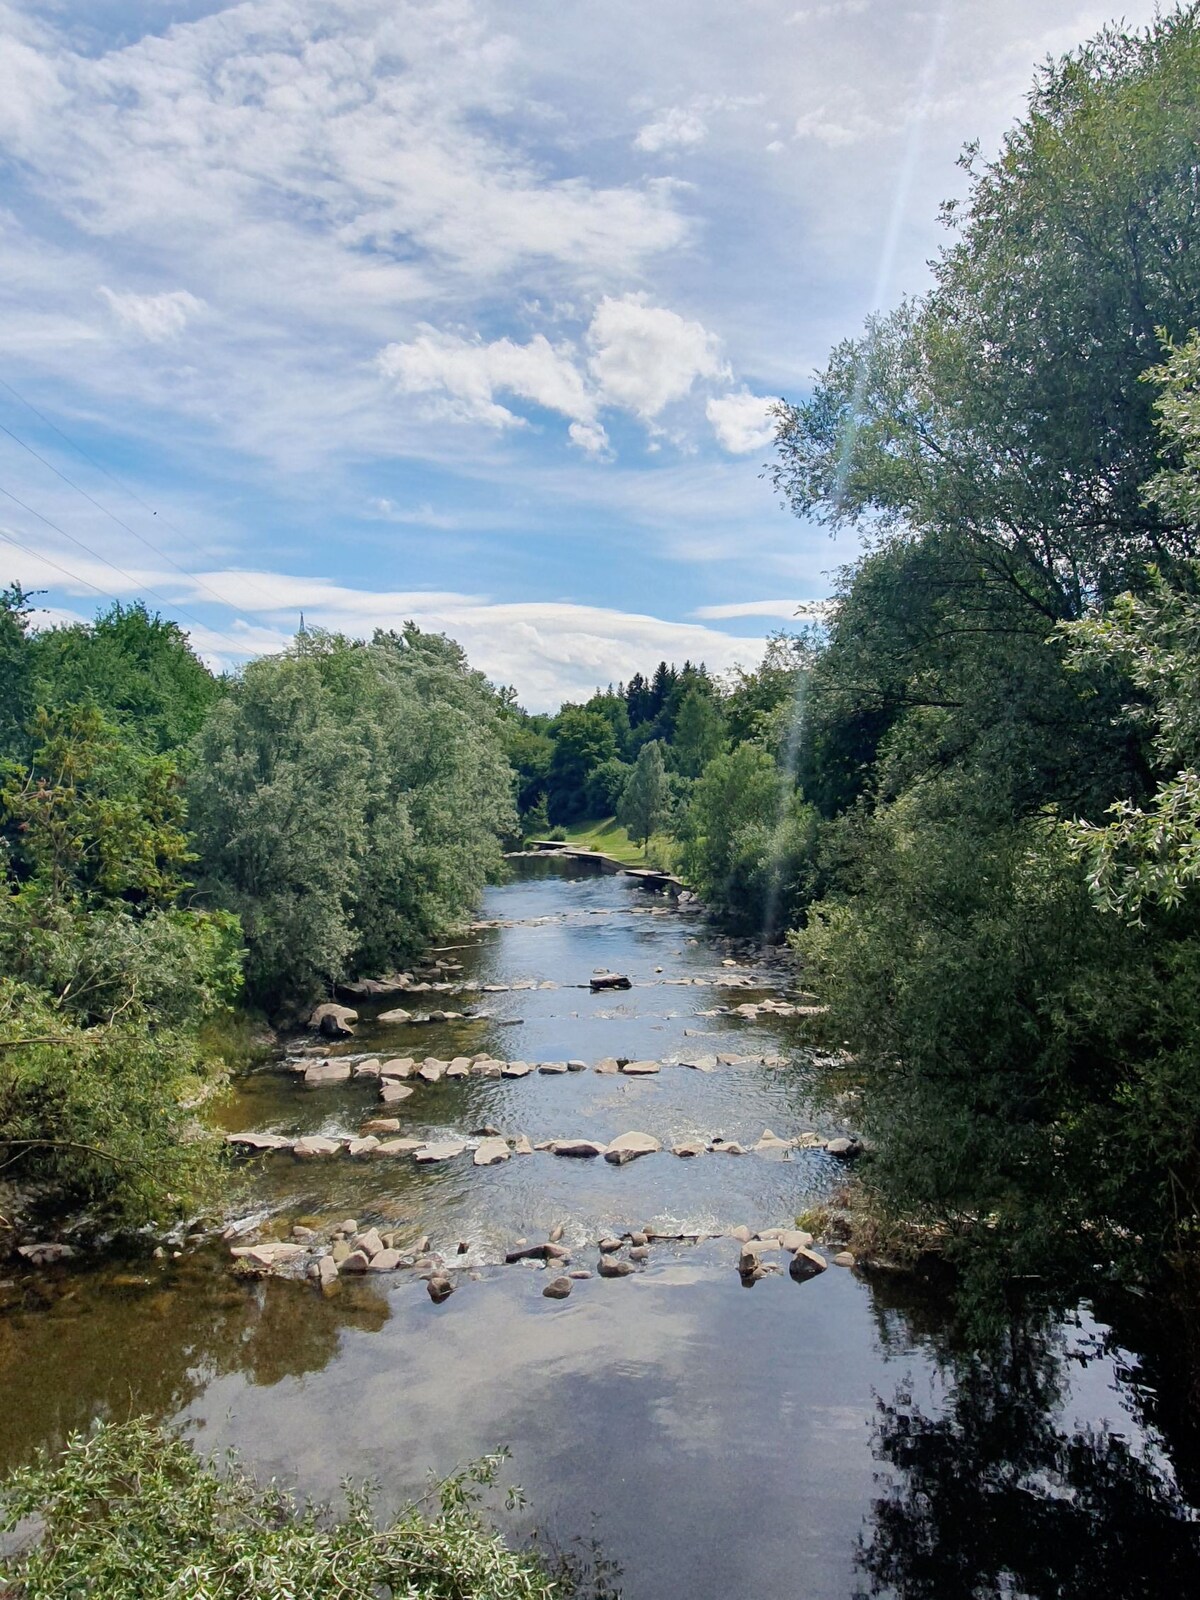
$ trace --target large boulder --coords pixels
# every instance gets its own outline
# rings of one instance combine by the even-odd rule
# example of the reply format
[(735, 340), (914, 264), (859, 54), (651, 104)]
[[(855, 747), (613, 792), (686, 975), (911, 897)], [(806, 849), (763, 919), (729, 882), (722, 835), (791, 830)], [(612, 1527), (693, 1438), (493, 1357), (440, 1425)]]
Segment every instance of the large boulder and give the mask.
[(339, 1038), (352, 1036), (353, 1030), (352, 1024), (358, 1020), (358, 1012), (352, 1008), (332, 1002), (325, 1002), (314, 1008), (308, 1019), (307, 1027), (312, 1031), (320, 1032), (325, 1037)]
[(616, 1165), (621, 1165), (633, 1160), (642, 1155), (659, 1152), (662, 1148), (659, 1140), (647, 1134), (635, 1131), (620, 1135), (609, 1144), (605, 1154), (605, 1160)]
[(409, 1010), (402, 1008), (393, 1008), (378, 1015), (376, 1019), (378, 1023), (388, 1025), (409, 1023), (412, 1019), (412, 1014)]

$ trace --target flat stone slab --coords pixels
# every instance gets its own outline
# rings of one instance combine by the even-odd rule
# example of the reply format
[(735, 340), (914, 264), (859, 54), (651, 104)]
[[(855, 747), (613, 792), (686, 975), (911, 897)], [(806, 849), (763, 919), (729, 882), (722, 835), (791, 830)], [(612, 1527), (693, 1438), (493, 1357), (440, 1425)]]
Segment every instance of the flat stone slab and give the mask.
[(362, 1136), (398, 1134), (402, 1125), (398, 1118), (372, 1118), (362, 1124), (361, 1131)]
[(617, 1074), (620, 1070), (620, 1062), (615, 1058), (610, 1057), (603, 1059), (596, 1064), (595, 1071), (600, 1074)]
[(368, 1078), (378, 1078), (380, 1074), (381, 1064), (377, 1057), (368, 1059), (354, 1064), (352, 1068), (352, 1075), (353, 1079)]
[(379, 1145), (379, 1139), (373, 1135), (367, 1135), (359, 1138), (350, 1140), (347, 1146), (347, 1153), (352, 1157), (362, 1157), (370, 1155)]
[(610, 1142), (605, 1153), (605, 1161), (620, 1166), (641, 1156), (659, 1152), (662, 1147), (659, 1140), (645, 1133), (636, 1131), (623, 1134)]
[(411, 1097), (414, 1092), (413, 1088), (407, 1084), (394, 1079), (383, 1079), (380, 1084), (379, 1095), (380, 1102), (385, 1105), (392, 1105), (397, 1104)]
[(257, 1245), (233, 1247), (230, 1254), (235, 1258), (248, 1260), (256, 1265), (270, 1267), (291, 1261), (307, 1253), (306, 1247), (302, 1244), (286, 1242), (268, 1242)]
[(503, 1064), (500, 1075), (505, 1078), (522, 1078), (532, 1073), (534, 1069), (532, 1064), (522, 1061), (510, 1061)]
[(568, 1067), (565, 1061), (559, 1062), (543, 1062), (538, 1064), (538, 1073), (546, 1075), (562, 1075), (567, 1073)]
[(707, 1146), (703, 1140), (690, 1140), (677, 1143), (673, 1148), (673, 1153), (682, 1158), (693, 1158), (706, 1154)]
[(446, 1070), (446, 1077), (451, 1080), (469, 1077), (471, 1065), (469, 1059), (465, 1057), (458, 1057), (451, 1061)]
[(425, 1145), (416, 1151), (415, 1160), (421, 1164), (430, 1164), (453, 1159), (461, 1155), (467, 1149), (464, 1141), (444, 1141)]
[(251, 1132), (227, 1133), (225, 1142), (232, 1146), (257, 1150), (277, 1150), (292, 1149), (293, 1141), (282, 1136), (268, 1133)]
[(342, 1150), (342, 1141), (319, 1136), (306, 1136), (293, 1143), (292, 1150), (294, 1156), (300, 1159), (328, 1158), (336, 1155)]
[(306, 1068), (303, 1075), (303, 1081), (306, 1087), (320, 1087), (349, 1081), (352, 1074), (351, 1064), (347, 1061), (332, 1060), (313, 1063)]
[(607, 1145), (599, 1142), (582, 1139), (561, 1139), (550, 1142), (549, 1147), (554, 1155), (568, 1157), (593, 1158), (606, 1154)]
[(474, 1153), (473, 1164), (479, 1168), (498, 1164), (508, 1160), (512, 1154), (504, 1138), (490, 1137), (482, 1140)]
[(416, 1076), (420, 1077), (423, 1081), (433, 1084), (440, 1082), (446, 1073), (447, 1064), (441, 1061), (427, 1059), (417, 1070)]
[(657, 1074), (661, 1069), (661, 1065), (658, 1061), (644, 1060), (626, 1062), (620, 1069), (622, 1074), (628, 1076), (643, 1076)]
[(413, 1019), (413, 1015), (409, 1010), (402, 1008), (395, 1008), (378, 1014), (376, 1019), (378, 1023), (388, 1025), (408, 1023)]
[(368, 1270), (372, 1272), (384, 1272), (397, 1270), (402, 1265), (402, 1257), (400, 1252), (393, 1248), (386, 1248), (381, 1250), (371, 1258)]
[(380, 1076), (384, 1078), (407, 1079), (415, 1073), (416, 1063), (413, 1058), (391, 1058), (382, 1062), (380, 1066)]
[(398, 1137), (379, 1142), (371, 1153), (373, 1157), (382, 1157), (408, 1155), (425, 1147), (425, 1141), (411, 1137)]

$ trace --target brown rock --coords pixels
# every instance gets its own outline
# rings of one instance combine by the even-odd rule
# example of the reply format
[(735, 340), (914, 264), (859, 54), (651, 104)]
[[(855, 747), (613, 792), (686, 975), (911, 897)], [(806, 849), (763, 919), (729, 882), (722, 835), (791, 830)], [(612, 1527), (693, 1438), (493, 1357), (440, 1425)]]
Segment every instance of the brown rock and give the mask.
[(544, 1297), (561, 1300), (566, 1298), (570, 1295), (572, 1287), (571, 1277), (563, 1276), (554, 1279), (544, 1287), (542, 1292)]

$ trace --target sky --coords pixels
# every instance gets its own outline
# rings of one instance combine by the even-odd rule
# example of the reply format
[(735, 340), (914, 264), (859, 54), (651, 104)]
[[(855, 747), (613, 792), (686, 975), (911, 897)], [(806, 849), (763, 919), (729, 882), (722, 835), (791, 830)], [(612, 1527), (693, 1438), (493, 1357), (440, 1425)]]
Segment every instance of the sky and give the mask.
[[(929, 285), (929, 261), (945, 240), (938, 204), (965, 191), (955, 156), (972, 139), (989, 155), (1022, 109), (1037, 64), (1091, 36), (1114, 12), (1079, 0), (651, 0), (242, 0), (0, 0), (0, 581), (38, 590), (43, 625), (137, 597), (182, 624), (209, 663), (222, 669), (286, 643), (300, 620), (360, 636), (410, 619), (459, 639), (473, 663), (539, 711), (669, 659), (752, 666), (767, 635), (823, 596), (855, 547), (784, 512), (769, 484), (771, 400), (803, 398), (833, 344), (856, 333), (867, 315)], [(1151, 21), (1155, 5), (1132, 0), (1118, 13), (1133, 26)]]

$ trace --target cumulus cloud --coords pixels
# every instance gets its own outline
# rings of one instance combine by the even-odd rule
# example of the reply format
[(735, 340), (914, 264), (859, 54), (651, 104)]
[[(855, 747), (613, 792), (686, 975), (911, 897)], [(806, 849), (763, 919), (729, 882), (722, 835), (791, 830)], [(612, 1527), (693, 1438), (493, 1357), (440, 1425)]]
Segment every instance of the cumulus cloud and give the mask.
[(634, 139), (635, 147), (649, 153), (658, 153), (668, 149), (682, 149), (696, 146), (705, 140), (708, 132), (707, 124), (696, 111), (674, 106), (662, 113), (658, 119), (642, 126)]
[(741, 454), (764, 448), (774, 438), (775, 426), (769, 409), (773, 402), (769, 398), (758, 396), (744, 390), (710, 398), (706, 406), (706, 415), (721, 446), (730, 453)]
[(115, 320), (122, 328), (132, 332), (151, 343), (162, 343), (178, 338), (190, 320), (205, 309), (205, 302), (183, 289), (155, 294), (120, 293), (101, 285), (98, 293), (108, 306)]
[(512, 394), (590, 426), (595, 424), (595, 404), (567, 346), (554, 346), (541, 334), (522, 345), (506, 337), (489, 343), (424, 327), (414, 341), (389, 344), (377, 356), (378, 369), (403, 393), (442, 396), (457, 415), (501, 428), (521, 425), (524, 420), (493, 398), (498, 391)]
[(719, 340), (698, 322), (686, 320), (676, 312), (649, 304), (646, 295), (640, 293), (601, 299), (588, 331), (589, 369), (605, 402), (626, 408), (644, 420), (655, 419), (669, 403), (686, 397), (697, 379), (728, 380), (732, 373), (721, 357)]

